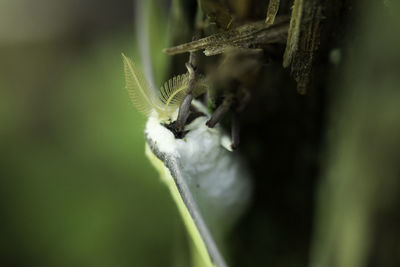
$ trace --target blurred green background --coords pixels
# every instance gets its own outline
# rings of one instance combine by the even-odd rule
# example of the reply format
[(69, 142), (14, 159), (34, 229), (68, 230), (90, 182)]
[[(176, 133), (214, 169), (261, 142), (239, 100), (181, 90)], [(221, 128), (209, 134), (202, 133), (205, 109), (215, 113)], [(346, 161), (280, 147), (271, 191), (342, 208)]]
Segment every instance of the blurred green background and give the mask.
[[(130, 0), (107, 1), (103, 0), (0, 0), (0, 266), (188, 266), (187, 247), (181, 220), (171, 197), (144, 155), (143, 131), (145, 120), (132, 106), (125, 90), (121, 51), (134, 59), (139, 59), (134, 25), (134, 2)], [(255, 202), (233, 239), (233, 257), (237, 266), (305, 266), (326, 267), (399, 266), (400, 231), (399, 226), (400, 188), (399, 184), (400, 118), (399, 106), (400, 34), (399, 1), (356, 1), (344, 0), (341, 12), (351, 20), (341, 27), (346, 35), (329, 36), (337, 42), (321, 48), (322, 61), (325, 65), (332, 46), (342, 59), (337, 67), (318, 65), (322, 85), (305, 97), (298, 96), (290, 79), (288, 88), (279, 86), (257, 91), (265, 95), (248, 108), (257, 114), (243, 133), (243, 151), (247, 151), (248, 162), (255, 173)], [(156, 13), (164, 10), (162, 6), (153, 7), (154, 14), (149, 15), (152, 50), (160, 51), (167, 41), (163, 17)], [(161, 53), (154, 53), (155, 83), (160, 85), (169, 63)], [(179, 26), (178, 35), (188, 30), (184, 23), (175, 21)], [(273, 74), (275, 64), (264, 68)], [(174, 71), (181, 66), (184, 72), (184, 64), (174, 64)], [(262, 155), (252, 154), (255, 146)]]
[(63, 0), (0, 0), (0, 128), (1, 170), (0, 191), (0, 266), (164, 266), (171, 260), (174, 249), (174, 229), (181, 226), (177, 212), (166, 188), (160, 181), (144, 155), (144, 144), (143, 131), (145, 120), (131, 105), (124, 86), (121, 52), (132, 55), (136, 54), (133, 21), (133, 4), (132, 0), (108, 1), (83, 0), (79, 1)]

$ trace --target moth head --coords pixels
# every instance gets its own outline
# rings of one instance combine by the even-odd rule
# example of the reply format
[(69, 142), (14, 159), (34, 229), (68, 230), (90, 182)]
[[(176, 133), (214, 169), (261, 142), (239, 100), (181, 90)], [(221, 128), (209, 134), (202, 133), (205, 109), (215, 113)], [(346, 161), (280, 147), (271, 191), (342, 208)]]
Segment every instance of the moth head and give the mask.
[[(168, 123), (176, 120), (179, 107), (186, 95), (186, 91), (189, 81), (189, 74), (178, 75), (165, 82), (163, 86), (158, 90), (152, 88), (143, 73), (134, 63), (131, 59), (122, 54), (125, 76), (126, 88), (128, 91), (131, 101), (138, 111), (148, 117), (155, 117), (162, 123)], [(207, 88), (204, 83), (199, 82), (194, 91), (194, 95), (195, 97), (205, 92)]]

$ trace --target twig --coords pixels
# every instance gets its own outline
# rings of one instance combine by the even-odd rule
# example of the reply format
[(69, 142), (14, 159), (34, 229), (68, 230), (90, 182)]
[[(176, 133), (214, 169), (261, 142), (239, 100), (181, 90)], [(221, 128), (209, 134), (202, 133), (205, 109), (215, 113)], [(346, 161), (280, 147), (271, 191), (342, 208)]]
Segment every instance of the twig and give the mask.
[(219, 33), (194, 41), (169, 48), (163, 50), (163, 52), (169, 55), (173, 55), (188, 52), (193, 52), (199, 50), (205, 50), (204, 52), (207, 56), (214, 55), (224, 52), (228, 48), (234, 47), (243, 48), (257, 48), (257, 45), (264, 45), (270, 43), (276, 43), (286, 41), (289, 24), (289, 18), (285, 16), (286, 17), (277, 17), (275, 20), (275, 24), (271, 25), (267, 25), (264, 21), (260, 21), (246, 24), (231, 30)]

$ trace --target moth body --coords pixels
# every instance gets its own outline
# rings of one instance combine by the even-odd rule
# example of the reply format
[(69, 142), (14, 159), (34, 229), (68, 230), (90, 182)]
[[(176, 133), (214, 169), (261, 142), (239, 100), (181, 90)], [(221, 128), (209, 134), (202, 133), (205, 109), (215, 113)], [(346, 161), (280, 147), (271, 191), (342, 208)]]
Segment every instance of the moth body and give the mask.
[(122, 54), (124, 64), (126, 87), (133, 103), (137, 109), (148, 117), (145, 132), (147, 141), (146, 146), (146, 154), (155, 167), (170, 190), (198, 252), (204, 261), (203, 266), (212, 266), (225, 267), (226, 263), (219, 249), (219, 245), (223, 246), (223, 239), (226, 233), (237, 220), (238, 216), (243, 212), (249, 200), (251, 188), (249, 174), (238, 155), (231, 150), (231, 141), (218, 124), (215, 128), (210, 128), (205, 124), (211, 117), (206, 107), (198, 101), (194, 100), (192, 104), (199, 112), (200, 116), (184, 126), (183, 138), (177, 138), (171, 130), (172, 122), (176, 122), (180, 105), (186, 96), (189, 85), (193, 86), (192, 95), (194, 99), (206, 91), (208, 86), (204, 78), (191, 79), (189, 84), (189, 74), (175, 76), (162, 86), (159, 91), (154, 90), (141, 71), (129, 58)]
[(243, 211), (249, 201), (251, 189), (249, 175), (247, 170), (240, 158), (236, 153), (230, 151), (230, 139), (219, 126), (212, 128), (207, 127), (205, 123), (209, 119), (209, 115), (205, 108), (200, 102), (194, 101), (194, 105), (199, 109), (206, 112), (206, 115), (197, 118), (185, 127), (186, 135), (181, 139), (175, 138), (174, 134), (170, 131), (154, 118), (150, 117), (145, 130), (147, 138), (156, 143), (160, 152), (172, 155), (177, 158), (180, 165), (181, 171), (198, 206), (207, 224), (214, 236), (222, 237), (237, 219)]

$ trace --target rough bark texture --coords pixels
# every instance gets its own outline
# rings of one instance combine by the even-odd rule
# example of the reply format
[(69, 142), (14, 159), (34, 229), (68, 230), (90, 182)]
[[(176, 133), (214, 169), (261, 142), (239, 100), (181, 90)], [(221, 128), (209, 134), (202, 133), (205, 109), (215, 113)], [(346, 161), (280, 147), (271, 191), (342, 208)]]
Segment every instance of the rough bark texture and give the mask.
[[(394, 115), (395, 108), (386, 111), (382, 105), (396, 95), (393, 90), (378, 92), (385, 87), (386, 78), (396, 80), (394, 69), (399, 70), (398, 57), (381, 59), (381, 48), (387, 49), (383, 54), (398, 53), (390, 43), (399, 41), (387, 32), (382, 36), (381, 47), (373, 36), (379, 35), (378, 24), (382, 29), (399, 26), (399, 21), (394, 18), (395, 6), (391, 1), (377, 1), (367, 1), (359, 5), (356, 1), (342, 0), (302, 0), (303, 8), (297, 49), (293, 50), (288, 69), (281, 65), (286, 44), (278, 43), (266, 45), (259, 60), (259, 70), (251, 75), (251, 81), (243, 82), (236, 77), (233, 86), (246, 87), (251, 93), (251, 100), (240, 118), (241, 132), (239, 152), (246, 156), (249, 165), (254, 175), (255, 193), (253, 204), (230, 240), (233, 247), (231, 255), (233, 266), (308, 266), (310, 262), (316, 266), (382, 266), (393, 259), (398, 241), (398, 231), (394, 231), (394, 220), (398, 221), (398, 212), (394, 211), (399, 202), (392, 188), (383, 187), (381, 183), (395, 184), (394, 173), (399, 173), (399, 168), (393, 163), (388, 163), (391, 157), (399, 159), (396, 151), (386, 148), (387, 142), (380, 143), (389, 136), (394, 147), (398, 148), (399, 135), (392, 136), (399, 128), (388, 128), (387, 132), (374, 133), (373, 125)], [(238, 1), (218, 1), (226, 6), (233, 18), (232, 27), (265, 18), (269, 1)], [(199, 64), (200, 71), (214, 70), (220, 61), (221, 56), (202, 57)], [(371, 134), (376, 142), (372, 150), (364, 150), (358, 145), (352, 146), (364, 137), (362, 133)], [(385, 160), (385, 170), (391, 170), (385, 182), (378, 182), (381, 178), (377, 158), (378, 152)], [(292, 1), (281, 0), (278, 16), (291, 14)], [(372, 120), (362, 120), (362, 111), (367, 111), (367, 106), (358, 106), (363, 101), (373, 103), (367, 116)], [(227, 30), (215, 23), (214, 28), (205, 30), (205, 36)], [(333, 138), (327, 147), (326, 137), (333, 131), (342, 135)], [(352, 132), (352, 124), (365, 123), (354, 136)], [(342, 192), (338, 183), (346, 177), (346, 193)], [(337, 214), (343, 217), (338, 225), (331, 224)], [(364, 187), (363, 177), (367, 172), (372, 176), (364, 182), (370, 185)], [(364, 232), (354, 232), (357, 226), (369, 228)], [(346, 154), (346, 160), (335, 157), (334, 153)], [(357, 109), (360, 117), (346, 117)], [(390, 191), (384, 205), (379, 199)], [(349, 162), (354, 163), (354, 169), (344, 169)], [(336, 120), (347, 121), (344, 126), (335, 124)], [(355, 214), (350, 222), (346, 220), (346, 214)], [(353, 202), (357, 204), (344, 211), (344, 207)], [(361, 209), (366, 212), (361, 215), (355, 212)], [(382, 220), (376, 220), (376, 214), (382, 215)], [(360, 70), (357, 76), (353, 76), (354, 70)], [(341, 84), (345, 76), (348, 84)], [(369, 155), (364, 162), (361, 155)], [(372, 174), (368, 171), (368, 166), (374, 169)], [(347, 147), (353, 151), (340, 151)], [(376, 61), (373, 66), (369, 65), (371, 60)], [(391, 99), (394, 103), (398, 105), (400, 101)], [(225, 125), (229, 128), (230, 122), (226, 120)], [(359, 94), (366, 98), (361, 102)], [(337, 235), (337, 240), (328, 238)], [(362, 240), (368, 241), (368, 245), (363, 244)], [(376, 103), (379, 112), (373, 108)], [(368, 146), (368, 141), (362, 145)]]

